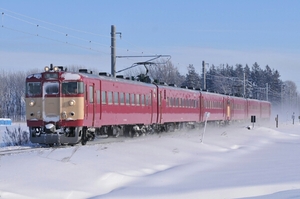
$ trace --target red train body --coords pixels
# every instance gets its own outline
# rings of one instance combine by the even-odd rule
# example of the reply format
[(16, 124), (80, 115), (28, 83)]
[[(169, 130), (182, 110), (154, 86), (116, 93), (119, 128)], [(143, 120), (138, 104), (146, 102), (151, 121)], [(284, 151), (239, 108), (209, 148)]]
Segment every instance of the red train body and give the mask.
[[(258, 121), (263, 120), (269, 120), (271, 112), (271, 105), (269, 102), (235, 97), (225, 95), (175, 87), (161, 84), (155, 84), (110, 77), (93, 74), (86, 70), (82, 70), (78, 73), (65, 71), (61, 68), (48, 68), (46, 72), (31, 75), (26, 78), (26, 101), (27, 107), (26, 112), (27, 122), (30, 132), (30, 136), (31, 142), (36, 143), (53, 145), (54, 144), (75, 144), (81, 141), (84, 144), (98, 135), (111, 135), (116, 136), (120, 134), (131, 136), (136, 133), (160, 131), (170, 131), (183, 126), (195, 127), (204, 123), (206, 119), (210, 122), (221, 124), (229, 123), (235, 121), (250, 121), (250, 116), (255, 115)], [(209, 118), (205, 117), (209, 112)]]

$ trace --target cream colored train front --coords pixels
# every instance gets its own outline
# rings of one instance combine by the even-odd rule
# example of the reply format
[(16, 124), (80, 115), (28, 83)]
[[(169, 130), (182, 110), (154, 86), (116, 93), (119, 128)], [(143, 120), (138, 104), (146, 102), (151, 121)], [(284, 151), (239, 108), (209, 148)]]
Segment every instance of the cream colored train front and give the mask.
[(47, 144), (51, 145), (56, 144), (75, 144), (81, 141), (82, 125), (84, 117), (84, 88), (82, 78), (79, 74), (73, 73), (65, 72), (62, 67), (55, 67), (51, 66), (45, 68), (45, 72), (42, 73), (29, 75), (26, 79), (26, 113), (27, 123), (30, 133), (30, 139), (32, 143)]

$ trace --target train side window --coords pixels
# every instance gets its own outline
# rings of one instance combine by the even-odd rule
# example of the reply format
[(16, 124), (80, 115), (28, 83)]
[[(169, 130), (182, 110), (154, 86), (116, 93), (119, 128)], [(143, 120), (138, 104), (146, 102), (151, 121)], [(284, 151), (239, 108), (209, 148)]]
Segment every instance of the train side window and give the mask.
[(94, 97), (93, 86), (89, 86), (89, 102), (92, 103), (94, 102)]
[(108, 102), (108, 104), (112, 104), (112, 92), (107, 92)]
[(146, 95), (145, 98), (146, 107), (147, 106), (151, 105), (150, 104), (150, 95)]
[(126, 100), (126, 105), (130, 105), (130, 97), (129, 93), (127, 93), (125, 94)]
[(106, 104), (106, 91), (102, 91), (101, 94), (102, 104)]
[(120, 100), (120, 104), (123, 105), (124, 105), (124, 93), (122, 92), (119, 93)]
[(139, 106), (140, 104), (140, 95), (138, 94), (136, 94), (136, 105)]
[(100, 104), (100, 90), (98, 90), (96, 91), (97, 99), (97, 104)]
[(141, 97), (141, 105), (144, 106), (145, 106), (145, 95), (142, 94)]
[(26, 87), (26, 92), (28, 96), (40, 95), (42, 90), (41, 87), (41, 83), (39, 82), (27, 82)]
[(161, 106), (161, 92), (159, 92), (158, 95), (158, 105)]
[(134, 102), (135, 98), (135, 94), (130, 94), (131, 98), (131, 105), (135, 106), (133, 105), (135, 105), (135, 100)]
[(114, 103), (116, 106), (119, 102), (118, 96), (118, 92), (114, 92)]

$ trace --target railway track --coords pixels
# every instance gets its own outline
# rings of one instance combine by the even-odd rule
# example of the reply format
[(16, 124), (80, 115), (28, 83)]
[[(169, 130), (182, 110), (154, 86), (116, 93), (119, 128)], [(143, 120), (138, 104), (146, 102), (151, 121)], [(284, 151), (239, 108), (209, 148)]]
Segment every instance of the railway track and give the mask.
[(32, 146), (34, 147), (16, 147), (18, 148), (12, 147), (6, 147), (0, 148), (0, 156), (9, 155), (17, 154), (26, 152), (30, 152), (35, 151), (43, 148), (41, 147), (36, 147)]
[[(4, 147), (0, 147), (0, 156), (11, 155), (23, 153), (32, 152), (42, 150), (49, 150), (61, 148), (66, 148), (82, 146), (81, 143), (77, 143), (79, 144), (73, 146), (69, 145), (56, 145), (52, 147), (46, 146), (37, 145), (35, 146), (16, 146)], [(117, 138), (99, 138), (92, 141), (87, 142), (87, 146), (89, 146), (101, 144), (105, 144), (118, 142), (122, 142), (126, 139), (128, 139), (128, 138), (121, 136)]]

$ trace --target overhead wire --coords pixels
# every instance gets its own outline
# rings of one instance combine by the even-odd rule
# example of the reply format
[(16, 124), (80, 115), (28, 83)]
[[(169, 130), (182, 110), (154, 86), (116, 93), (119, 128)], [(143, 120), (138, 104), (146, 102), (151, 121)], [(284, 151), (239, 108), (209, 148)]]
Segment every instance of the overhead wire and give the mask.
[[(86, 42), (90, 44), (94, 44), (102, 46), (111, 48), (111, 46), (90, 40), (84, 39), (80, 37), (75, 36), (72, 34), (59, 31), (53, 29), (42, 25), (40, 24), (34, 23), (30, 21), (5, 13), (6, 12), (8, 12), (18, 16), (46, 24), (64, 29), (73, 31), (81, 33), (104, 37), (108, 38), (112, 38), (111, 37), (104, 35), (99, 34), (90, 32), (67, 27), (65, 26), (59, 25), (42, 20), (25, 15), (8, 10), (0, 7), (0, 10), (6, 11), (2, 13), (2, 27), (4, 27), (4, 15), (10, 17), (14, 19), (34, 26), (38, 28), (42, 28), (46, 30), (51, 31), (58, 34), (64, 35), (67, 37), (73, 38), (82, 41)], [(124, 48), (116, 47), (116, 49), (120, 49), (124, 50), (128, 52), (129, 50), (128, 48)], [(129, 44), (137, 48), (139, 48), (138, 47), (127, 41), (123, 39), (122, 41), (124, 41)], [(130, 50), (130, 52), (134, 52), (144, 54), (143, 50), (142, 52), (138, 51)], [(49, 39), (54, 41), (58, 41), (59, 40), (48, 38), (50, 37), (44, 37), (45, 39)], [(92, 50), (91, 48), (80, 46), (84, 48)], [(104, 52), (97, 50), (93, 49), (93, 51)], [(78, 47), (81, 45), (77, 45), (75, 44), (72, 46), (76, 46)], [(21, 30), (17, 32), (21, 32), (25, 32)], [(64, 43), (63, 40), (59, 42)], [(9, 29), (13, 30), (13, 27)], [(66, 43), (70, 44), (71, 43), (67, 42)], [(40, 36), (41, 38), (41, 35), (37, 35)]]
[(61, 28), (62, 28), (74, 31), (92, 35), (105, 37), (110, 38), (109, 36), (99, 34), (85, 31), (80, 30), (72, 28), (67, 27), (65, 26), (59, 25), (49, 22), (34, 18), (33, 17), (29, 17), (29, 16), (18, 13), (2, 8), (0, 8), (1, 9), (3, 10), (14, 14), (17, 15), (33, 20), (47, 24)]
[(61, 43), (66, 44), (72, 46), (78, 47), (80, 48), (89, 50), (97, 52), (105, 53), (105, 52), (94, 49), (79, 45), (71, 43), (66, 42), (59, 40), (58, 40), (44, 36), (38, 35), (28, 32), (19, 30), (4, 26), (1, 27), (12, 31), (19, 32), (25, 34), (39, 37), (45, 39)]

